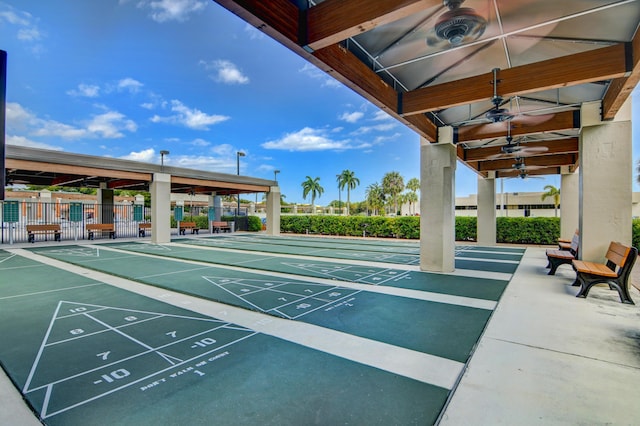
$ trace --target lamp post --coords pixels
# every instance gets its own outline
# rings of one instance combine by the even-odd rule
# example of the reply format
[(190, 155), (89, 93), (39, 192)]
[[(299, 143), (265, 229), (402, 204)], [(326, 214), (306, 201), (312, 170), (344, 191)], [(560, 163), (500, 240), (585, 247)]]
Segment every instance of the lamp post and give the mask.
[(280, 173), (280, 170), (274, 170), (274, 179), (277, 183), (277, 174)]
[(164, 172), (164, 156), (169, 154), (171, 153), (167, 150), (162, 150), (160, 151), (161, 159), (161, 171)]
[[(237, 151), (237, 174), (239, 177), (240, 173), (240, 157), (244, 157), (246, 155), (245, 153), (241, 151)], [(239, 217), (240, 207), (240, 192), (238, 192), (237, 197), (238, 197), (237, 204), (237, 208), (236, 217)]]

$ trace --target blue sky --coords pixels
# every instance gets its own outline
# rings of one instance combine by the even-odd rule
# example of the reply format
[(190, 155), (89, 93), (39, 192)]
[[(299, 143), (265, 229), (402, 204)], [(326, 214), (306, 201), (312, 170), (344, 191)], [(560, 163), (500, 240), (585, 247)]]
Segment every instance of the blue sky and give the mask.
[[(272, 179), (276, 169), (281, 171), (277, 178), (287, 202), (303, 202), (301, 184), (306, 176), (319, 177), (325, 192), (316, 202), (323, 205), (338, 198), (336, 175), (345, 169), (353, 170), (361, 185), (350, 194), (353, 201), (363, 201), (366, 187), (381, 180), (386, 172), (398, 171), (406, 181), (419, 175), (419, 139), (417, 135), (335, 80), (209, 0), (0, 0), (0, 48), (8, 53), (7, 110), (7, 143), (11, 144), (160, 163), (160, 150), (170, 150), (164, 164), (236, 174), (236, 151), (247, 153), (241, 160), (240, 174)], [(543, 179), (509, 179), (504, 182), (505, 192), (541, 191), (545, 184), (561, 185), (559, 175)], [(476, 193), (476, 175), (459, 162), (456, 177), (456, 195), (461, 196)], [(634, 131), (634, 159), (640, 137), (637, 125)], [(634, 93), (635, 117), (640, 109), (640, 97)]]

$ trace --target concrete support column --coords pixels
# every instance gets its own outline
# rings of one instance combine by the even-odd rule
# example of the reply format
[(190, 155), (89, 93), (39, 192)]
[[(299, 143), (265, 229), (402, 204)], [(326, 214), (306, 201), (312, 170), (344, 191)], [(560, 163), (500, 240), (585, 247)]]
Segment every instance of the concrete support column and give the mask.
[(221, 221), (222, 217), (223, 210), (222, 203), (222, 197), (217, 195), (213, 195), (213, 204), (215, 212), (215, 221)]
[(582, 107), (581, 116), (579, 183), (580, 191), (579, 206), (580, 258), (591, 261), (603, 261), (610, 241), (617, 241), (627, 245), (631, 245), (632, 201), (632, 178), (633, 174), (632, 153), (631, 108), (629, 99), (612, 122), (600, 122), (600, 102), (585, 103)]
[(495, 178), (491, 177), (485, 178), (478, 176), (478, 184), (477, 182), (478, 196), (477, 227), (477, 239), (479, 245), (492, 246), (496, 245), (496, 195)]
[(452, 272), (455, 268), (455, 185), (456, 151), (453, 141), (453, 131), (451, 127), (443, 127), (438, 130), (440, 143), (434, 144), (421, 137), (420, 158), (420, 207), (421, 211), (420, 222), (420, 269), (425, 271), (442, 272)]
[(270, 190), (267, 194), (266, 215), (266, 219), (267, 221), (266, 226), (268, 235), (273, 235), (275, 236), (280, 235), (280, 201), (281, 195), (279, 186), (271, 186)]
[(170, 198), (171, 188), (171, 175), (163, 173), (154, 173), (150, 187), (151, 203), (152, 233), (151, 239), (152, 243), (159, 244), (169, 243), (171, 240), (170, 216), (171, 210), (171, 202)]
[(579, 228), (579, 173), (574, 172), (572, 173), (563, 173), (561, 176), (560, 199), (560, 232), (561, 238), (570, 239), (574, 236), (575, 230)]

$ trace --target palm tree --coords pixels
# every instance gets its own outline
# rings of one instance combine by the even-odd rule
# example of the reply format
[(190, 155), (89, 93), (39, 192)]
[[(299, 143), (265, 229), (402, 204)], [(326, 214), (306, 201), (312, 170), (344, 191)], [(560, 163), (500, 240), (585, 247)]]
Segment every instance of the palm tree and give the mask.
[(415, 178), (411, 178), (406, 185), (406, 189), (410, 191), (406, 200), (410, 203), (410, 207), (413, 207), (412, 213), (415, 214), (415, 205), (412, 204), (418, 202), (418, 197), (417, 193), (420, 189), (420, 183), (419, 179)]
[(382, 187), (377, 183), (373, 183), (367, 187), (366, 192), (366, 199), (368, 207), (372, 210), (372, 214), (376, 215), (380, 209), (382, 209), (384, 205), (384, 193)]
[(560, 203), (560, 190), (554, 186), (552, 185), (547, 185), (543, 188), (548, 191), (547, 192), (543, 193), (541, 197), (541, 201), (543, 201), (548, 197), (553, 197), (555, 212), (555, 217), (559, 216), (558, 215), (558, 207)]
[(306, 175), (306, 180), (302, 183), (303, 191), (303, 199), (306, 199), (307, 195), (311, 194), (312, 213), (315, 213), (315, 198), (320, 196), (324, 192), (324, 188), (319, 184), (320, 177), (312, 178)]
[(384, 175), (382, 182), (382, 187), (385, 194), (389, 194), (393, 198), (394, 204), (394, 214), (397, 214), (398, 210), (398, 203), (397, 196), (401, 193), (404, 188), (404, 181), (401, 175), (397, 171), (393, 171)]
[(347, 212), (349, 215), (350, 209), (350, 190), (356, 188), (360, 183), (359, 179), (356, 177), (354, 172), (346, 169), (338, 176), (339, 189), (342, 190), (346, 185), (347, 189)]

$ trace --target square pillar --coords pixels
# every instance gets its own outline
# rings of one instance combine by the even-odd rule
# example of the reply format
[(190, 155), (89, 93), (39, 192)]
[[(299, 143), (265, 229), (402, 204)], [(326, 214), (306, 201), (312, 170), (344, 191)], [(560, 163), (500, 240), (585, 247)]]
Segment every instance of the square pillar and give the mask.
[(478, 176), (478, 180), (477, 187), (478, 191), (477, 232), (477, 241), (479, 245), (492, 246), (496, 245), (496, 201), (495, 178), (491, 177), (485, 178)]
[(600, 102), (585, 103), (582, 107), (582, 127), (580, 135), (579, 200), (580, 258), (589, 261), (603, 261), (610, 241), (616, 241), (629, 246), (632, 238), (632, 178), (633, 174), (632, 153), (632, 137), (630, 115), (630, 104), (629, 99), (614, 121), (608, 122), (599, 121)]
[(572, 173), (565, 173), (561, 174), (560, 201), (560, 237), (566, 239), (570, 239), (573, 237), (575, 230), (579, 228), (579, 173), (574, 172)]
[(452, 142), (453, 131), (451, 127), (439, 128), (439, 138), (442, 142), (434, 144), (421, 137), (420, 158), (420, 180), (421, 184), (420, 197), (420, 269), (425, 271), (442, 272), (452, 272), (455, 268), (455, 187), (456, 149)]
[(266, 226), (268, 235), (273, 235), (275, 236), (280, 235), (280, 201), (281, 195), (279, 186), (271, 186), (270, 190), (267, 194), (266, 217), (267, 221)]
[(151, 211), (152, 231), (151, 242), (157, 244), (162, 244), (171, 242), (170, 214), (171, 210), (170, 191), (171, 193), (171, 175), (163, 173), (154, 173), (150, 187), (151, 203)]

